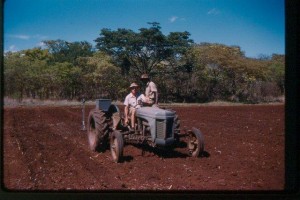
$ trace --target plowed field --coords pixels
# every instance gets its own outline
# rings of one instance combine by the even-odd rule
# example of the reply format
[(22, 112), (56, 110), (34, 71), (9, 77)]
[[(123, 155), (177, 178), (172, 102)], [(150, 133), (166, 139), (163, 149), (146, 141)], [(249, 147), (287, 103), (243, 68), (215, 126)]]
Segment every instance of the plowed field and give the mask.
[[(284, 145), (285, 141), (284, 124), (284, 105), (247, 105), (243, 106), (197, 106), (173, 107), (181, 119), (181, 127), (197, 127), (203, 132), (205, 139), (205, 155), (199, 158), (188, 157), (184, 143), (175, 149), (170, 151), (148, 148), (143, 156), (141, 146), (125, 145), (124, 150), (124, 161), (120, 163), (113, 163), (109, 150), (102, 153), (91, 151), (88, 146), (86, 132), (81, 130), (81, 106), (75, 106), (8, 107), (4, 108), (3, 147), (3, 185), (7, 190), (28, 191), (44, 190), (57, 191), (77, 190), (92, 191), (115, 190), (165, 190), (169, 191), (188, 190), (280, 190), (284, 190)], [(88, 106), (86, 110), (86, 119), (90, 110), (95, 106)]]

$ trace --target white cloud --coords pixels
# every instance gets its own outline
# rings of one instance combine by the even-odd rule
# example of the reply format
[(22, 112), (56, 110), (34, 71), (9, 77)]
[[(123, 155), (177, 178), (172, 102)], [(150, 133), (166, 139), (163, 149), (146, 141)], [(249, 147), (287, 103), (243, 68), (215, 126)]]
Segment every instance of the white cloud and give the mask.
[(174, 22), (179, 18), (176, 16), (171, 16), (173, 17), (169, 18), (169, 20), (172, 24)]
[(40, 42), (36, 44), (38, 47), (45, 47), (46, 46), (44, 42)]
[(34, 39), (38, 39), (43, 40), (47, 38), (48, 38), (48, 36), (40, 35), (38, 34), (30, 36), (31, 35), (19, 34), (9, 34), (8, 37), (13, 38), (24, 40)]
[(171, 23), (175, 23), (174, 22), (179, 20), (182, 21), (186, 21), (186, 19), (182, 17), (181, 18), (176, 16), (173, 16), (169, 18), (169, 20)]
[(48, 38), (48, 36), (40, 35), (38, 34), (31, 37), (38, 39), (43, 40)]
[(209, 15), (216, 15), (220, 14), (220, 11), (218, 9), (214, 8), (210, 10), (206, 13)]
[(15, 45), (11, 45), (9, 48), (10, 51), (17, 51), (17, 49)]
[(4, 53), (9, 52), (17, 52), (18, 50), (16, 46), (14, 45), (10, 45), (12, 46), (8, 46), (10, 47), (4, 51)]
[(19, 35), (8, 35), (8, 37), (19, 39), (26, 40), (30, 39), (30, 36), (26, 35), (21, 35), (23, 34)]

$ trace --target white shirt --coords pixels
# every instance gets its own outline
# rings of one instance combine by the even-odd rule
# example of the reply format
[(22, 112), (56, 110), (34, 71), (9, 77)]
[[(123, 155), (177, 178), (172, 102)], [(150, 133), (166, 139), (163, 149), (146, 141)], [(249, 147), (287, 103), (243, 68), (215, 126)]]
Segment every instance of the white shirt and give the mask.
[(144, 95), (139, 94), (139, 93), (135, 96), (131, 93), (129, 93), (126, 97), (124, 103), (125, 106), (127, 106), (135, 108), (139, 108), (140, 106), (139, 104), (138, 106), (138, 101), (141, 100), (145, 99), (144, 98)]
[(147, 86), (145, 90), (145, 94), (147, 98), (148, 96), (149, 98), (154, 100), (154, 92), (157, 92), (157, 88), (154, 82), (150, 81), (147, 83)]

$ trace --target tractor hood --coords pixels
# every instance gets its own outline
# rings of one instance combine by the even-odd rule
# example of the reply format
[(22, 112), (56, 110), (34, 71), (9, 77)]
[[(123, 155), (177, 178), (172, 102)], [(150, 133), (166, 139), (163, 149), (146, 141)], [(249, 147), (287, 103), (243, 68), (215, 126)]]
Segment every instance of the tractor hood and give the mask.
[(168, 110), (161, 109), (156, 107), (141, 107), (136, 110), (136, 115), (137, 117), (148, 118), (159, 119), (174, 118), (175, 116), (175, 112)]

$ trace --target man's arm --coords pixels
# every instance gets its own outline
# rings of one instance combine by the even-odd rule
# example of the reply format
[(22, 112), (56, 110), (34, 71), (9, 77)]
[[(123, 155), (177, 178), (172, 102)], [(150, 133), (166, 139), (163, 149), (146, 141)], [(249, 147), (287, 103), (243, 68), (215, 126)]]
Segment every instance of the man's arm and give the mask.
[(149, 83), (151, 90), (151, 91), (153, 95), (153, 99), (156, 105), (158, 103), (158, 99), (157, 96), (158, 98), (157, 91), (157, 87), (155, 83), (154, 82), (150, 82), (150, 85)]
[(157, 97), (157, 91), (153, 91), (154, 98), (153, 99), (155, 103), (156, 105), (158, 100)]
[(124, 110), (124, 114), (125, 120), (124, 118), (125, 121), (124, 122), (127, 126), (128, 121), (129, 107), (129, 101), (128, 96), (126, 96), (124, 102), (125, 107)]
[(124, 109), (125, 121), (125, 125), (127, 125), (128, 121), (128, 119), (129, 107), (127, 104)]

